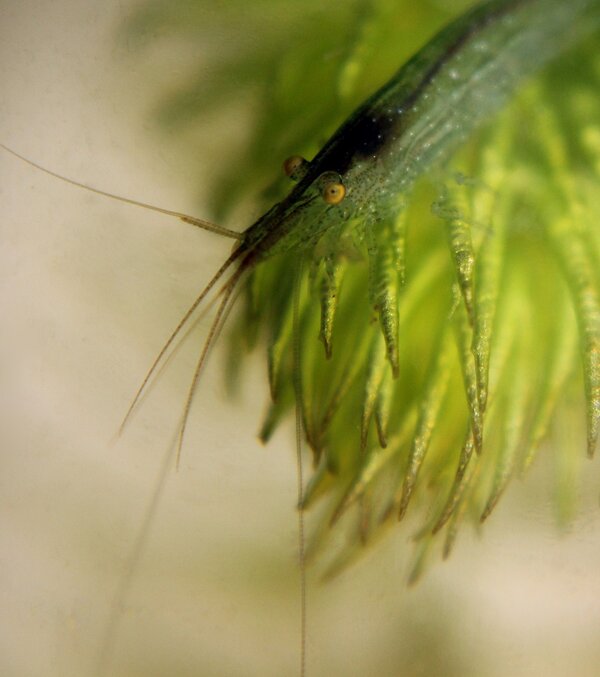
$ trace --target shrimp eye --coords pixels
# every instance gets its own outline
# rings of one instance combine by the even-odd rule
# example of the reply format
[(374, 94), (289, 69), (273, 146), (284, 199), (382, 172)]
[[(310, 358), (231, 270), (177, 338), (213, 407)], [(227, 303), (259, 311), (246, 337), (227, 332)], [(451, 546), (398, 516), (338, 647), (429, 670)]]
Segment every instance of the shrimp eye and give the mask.
[(333, 180), (325, 185), (322, 191), (322, 197), (327, 204), (333, 205), (337, 205), (345, 198), (346, 190), (343, 184)]
[(294, 181), (299, 181), (305, 175), (309, 164), (303, 157), (294, 155), (286, 159), (283, 165), (284, 172), (288, 177)]

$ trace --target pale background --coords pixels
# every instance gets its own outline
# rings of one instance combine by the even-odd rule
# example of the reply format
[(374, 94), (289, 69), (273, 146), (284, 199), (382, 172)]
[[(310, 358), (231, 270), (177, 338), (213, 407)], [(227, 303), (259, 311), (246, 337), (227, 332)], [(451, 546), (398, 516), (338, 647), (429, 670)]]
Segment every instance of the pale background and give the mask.
[[(165, 458), (183, 402), (200, 335), (176, 356), (118, 443), (112, 439), (145, 370), (180, 315), (228, 252), (231, 244), (162, 217), (93, 196), (58, 182), (0, 151), (0, 270), (2, 325), (0, 332), (0, 610), (0, 674), (10, 676), (93, 675), (113, 598), (124, 573)], [(582, 460), (584, 479), (578, 518), (570, 530), (557, 531), (552, 504), (552, 477), (542, 461), (524, 481), (513, 484), (479, 539), (466, 529), (450, 562), (434, 565), (418, 588), (407, 590), (404, 584), (410, 532), (400, 528), (359, 564), (326, 586), (309, 576), (309, 675), (565, 675), (596, 676), (600, 671), (600, 518), (598, 510), (600, 463)], [(280, 432), (265, 450), (254, 439), (267, 400), (265, 363), (259, 354), (245, 374), (243, 391), (235, 402), (225, 399), (222, 379), (223, 353), (216, 350), (205, 374), (192, 416), (180, 471), (170, 470), (117, 628), (109, 675), (280, 675), (297, 673), (298, 599), (296, 556), (295, 477), (291, 426)], [(205, 143), (205, 157), (184, 159), (185, 142), (174, 145), (156, 133), (147, 114), (155, 92), (184, 74), (191, 53), (152, 50), (141, 61), (114, 37), (130, 10), (129, 2), (16, 2), (0, 1), (0, 141), (55, 171), (110, 191), (203, 216), (202, 187), (215, 168), (236, 160), (224, 150), (220, 139), (241, 136), (246, 122), (243, 104), (205, 122), (192, 132)], [(232, 49), (214, 37), (209, 48)]]

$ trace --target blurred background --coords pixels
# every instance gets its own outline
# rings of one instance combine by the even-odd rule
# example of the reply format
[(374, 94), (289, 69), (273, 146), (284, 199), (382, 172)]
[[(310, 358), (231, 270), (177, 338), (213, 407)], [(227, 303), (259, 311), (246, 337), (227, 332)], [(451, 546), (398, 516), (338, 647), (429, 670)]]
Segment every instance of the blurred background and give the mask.
[[(0, 333), (0, 521), (0, 579), (3, 601), (0, 638), (0, 672), (5, 675), (94, 675), (109, 634), (106, 675), (280, 675), (298, 672), (299, 616), (294, 454), (292, 421), (265, 449), (254, 438), (267, 401), (266, 362), (258, 350), (244, 369), (241, 390), (231, 399), (224, 386), (225, 350), (216, 349), (203, 376), (178, 473), (168, 455), (205, 324), (168, 365), (120, 440), (114, 436), (146, 369), (185, 309), (229, 252), (230, 243), (161, 216), (93, 196), (55, 180), (1, 152), (0, 171), (2, 329)], [(285, 107), (270, 134), (254, 134), (272, 72), (268, 58), (288, 59), (282, 47), (301, 39), (323, 52), (323, 68), (336, 59), (352, 24), (347, 17), (375, 3), (349, 2), (337, 24), (314, 3), (261, 2), (243, 10), (237, 1), (178, 3), (161, 16), (161, 4), (0, 1), (0, 141), (54, 171), (111, 192), (209, 218), (241, 230), (257, 213), (256, 195), (278, 177), (284, 150), (320, 126), (318, 118), (293, 126), (285, 139)], [(308, 675), (597, 675), (600, 668), (600, 574), (599, 463), (582, 460), (582, 483), (577, 485), (572, 519), (557, 526), (550, 448), (523, 481), (514, 483), (479, 536), (466, 527), (449, 562), (435, 563), (416, 587), (405, 586), (411, 529), (398, 528), (352, 568), (325, 584), (308, 571)], [(427, 2), (405, 18), (421, 28), (403, 35), (388, 73), (373, 83), (364, 78), (348, 97), (341, 86), (334, 99), (343, 119), (357, 100), (384, 80), (421, 41), (468, 2)], [(190, 96), (203, 104), (185, 121), (185, 83), (197, 83)], [(331, 33), (331, 44), (306, 39), (309, 26)], [(146, 520), (150, 525), (139, 557), (132, 562), (132, 552)], [(314, 97), (320, 96), (308, 74), (299, 73)], [(249, 65), (238, 81), (229, 74), (242, 62)], [(130, 587), (123, 597), (123, 581), (131, 570)], [(118, 623), (108, 628), (118, 606)]]

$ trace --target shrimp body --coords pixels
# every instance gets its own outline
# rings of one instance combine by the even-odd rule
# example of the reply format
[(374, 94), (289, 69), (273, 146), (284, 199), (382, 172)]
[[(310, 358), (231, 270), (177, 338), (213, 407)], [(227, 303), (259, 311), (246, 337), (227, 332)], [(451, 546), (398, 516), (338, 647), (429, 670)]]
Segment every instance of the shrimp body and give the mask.
[[(596, 0), (492, 0), (479, 5), (444, 29), (422, 49), (344, 122), (304, 170), (303, 176), (291, 193), (248, 229), (244, 235), (245, 247), (256, 252), (245, 264), (283, 252), (312, 245), (332, 225), (355, 218), (378, 220), (392, 216), (398, 211), (398, 196), (408, 191), (416, 179), (455, 151), (475, 128), (501, 107), (518, 84), (563, 50), (590, 32), (600, 19), (600, 2)], [(339, 182), (345, 187), (345, 197), (339, 204), (329, 205), (318, 198), (324, 183)]]

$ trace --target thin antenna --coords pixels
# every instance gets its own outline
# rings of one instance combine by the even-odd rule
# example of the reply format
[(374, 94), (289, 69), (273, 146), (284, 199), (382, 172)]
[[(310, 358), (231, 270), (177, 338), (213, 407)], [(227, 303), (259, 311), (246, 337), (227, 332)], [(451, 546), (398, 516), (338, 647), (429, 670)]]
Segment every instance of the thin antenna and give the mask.
[(307, 616), (306, 593), (306, 557), (304, 507), (304, 485), (302, 455), (302, 438), (304, 414), (302, 404), (303, 393), (301, 367), (299, 304), (302, 276), (302, 259), (298, 259), (295, 273), (293, 305), (293, 349), (295, 404), (295, 431), (297, 478), (298, 532), (298, 553), (300, 573), (300, 677), (305, 677), (306, 672), (307, 644)]
[[(126, 563), (125, 572), (118, 585), (110, 608), (108, 621), (98, 656), (95, 673), (96, 677), (105, 677), (112, 660), (119, 627), (123, 611), (123, 605), (130, 591), (134, 573), (141, 558), (149, 535), (151, 526), (165, 488), (168, 467), (172, 460), (173, 443), (171, 444), (164, 456), (150, 501), (143, 517), (142, 525), (136, 537), (133, 547)], [(241, 266), (233, 275), (221, 291), (224, 295), (210, 329), (194, 374), (193, 380), (186, 401), (182, 425), (177, 433), (176, 448), (176, 462), (178, 466), (185, 427), (193, 398), (201, 371), (209, 352), (220, 332), (237, 297), (226, 307), (246, 268)], [(234, 252), (212, 279), (182, 319), (154, 363), (144, 383), (136, 395), (137, 401), (149, 377), (159, 363), (162, 356), (187, 320), (230, 263), (238, 255)]]
[(144, 552), (150, 533), (151, 528), (163, 494), (168, 476), (168, 467), (172, 459), (173, 446), (171, 443), (164, 455), (149, 502), (143, 515), (142, 523), (135, 537), (132, 548), (125, 562), (125, 569), (119, 580), (110, 605), (108, 621), (105, 627), (94, 673), (95, 677), (105, 677), (108, 673), (113, 658), (118, 632), (122, 619), (124, 606), (130, 593), (134, 575)]
[(231, 298), (233, 292), (246, 269), (245, 267), (240, 266), (235, 272), (223, 290), (224, 297), (220, 304), (206, 339), (195, 369), (186, 400), (180, 425), (177, 444), (176, 463), (176, 467), (178, 467), (185, 433), (192, 403), (197, 387), (201, 372), (209, 352), (216, 339), (229, 312), (227, 306)]
[(114, 194), (95, 188), (61, 175), (38, 164), (21, 155), (5, 145), (0, 143), (0, 147), (12, 155), (29, 165), (57, 179), (95, 194), (125, 203), (177, 218), (187, 223), (216, 234), (226, 237), (238, 240), (243, 240), (243, 234), (186, 214), (153, 205)]
[[(122, 421), (118, 431), (118, 436), (121, 435), (142, 395), (145, 391), (149, 381), (155, 372), (163, 357), (183, 327), (210, 291), (234, 261), (238, 259), (244, 250), (240, 247), (233, 252), (214, 275), (180, 320), (159, 352), (145, 376), (134, 397)], [(235, 280), (239, 279), (238, 270), (226, 285), (225, 290)]]

